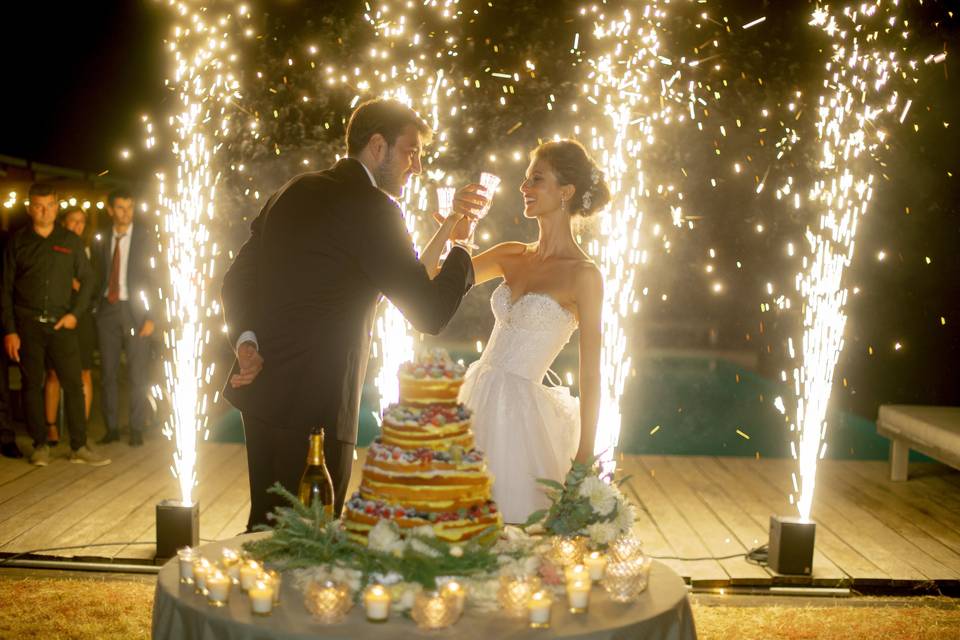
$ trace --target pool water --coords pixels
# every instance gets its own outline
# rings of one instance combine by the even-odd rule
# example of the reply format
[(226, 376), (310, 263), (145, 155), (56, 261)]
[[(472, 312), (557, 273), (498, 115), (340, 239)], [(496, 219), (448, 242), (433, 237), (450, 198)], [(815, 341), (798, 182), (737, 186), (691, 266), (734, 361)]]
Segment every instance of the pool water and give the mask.
[[(628, 380), (622, 401), (621, 450), (631, 454), (645, 454), (791, 457), (789, 424), (773, 403), (780, 394), (786, 402), (789, 388), (730, 361), (716, 358), (677, 356), (637, 358), (634, 376)], [(889, 442), (876, 434), (875, 423), (870, 419), (832, 408), (828, 413), (826, 457), (836, 459), (886, 460)], [(366, 446), (379, 433), (373, 411), (378, 407), (376, 389), (368, 384), (364, 389), (360, 414), (358, 446)], [(214, 422), (211, 438), (218, 441), (243, 442), (242, 426), (236, 411), (231, 411)], [(576, 351), (571, 354), (561, 354), (553, 368), (561, 372), (576, 370)], [(454, 354), (469, 361), (475, 354)], [(914, 452), (915, 459), (925, 459)]]

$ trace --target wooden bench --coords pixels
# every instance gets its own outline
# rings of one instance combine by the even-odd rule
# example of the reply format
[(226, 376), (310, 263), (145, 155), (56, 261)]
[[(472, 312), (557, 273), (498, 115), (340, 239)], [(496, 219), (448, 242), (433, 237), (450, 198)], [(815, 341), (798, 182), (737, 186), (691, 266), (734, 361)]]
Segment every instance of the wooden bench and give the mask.
[(891, 441), (889, 458), (890, 462), (890, 478), (894, 481), (903, 481), (908, 479), (908, 461), (910, 449), (914, 449), (930, 457), (960, 470), (960, 407), (912, 405), (881, 405), (878, 412), (877, 427), (878, 434), (888, 437)]

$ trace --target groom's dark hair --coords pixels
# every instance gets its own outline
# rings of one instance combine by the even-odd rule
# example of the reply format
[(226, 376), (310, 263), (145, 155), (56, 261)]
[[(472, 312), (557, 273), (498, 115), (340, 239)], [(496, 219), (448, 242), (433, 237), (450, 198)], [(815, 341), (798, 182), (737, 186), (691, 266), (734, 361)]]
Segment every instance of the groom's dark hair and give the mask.
[(357, 156), (365, 148), (374, 134), (380, 133), (391, 147), (408, 126), (414, 126), (427, 143), (432, 135), (431, 127), (411, 108), (396, 100), (379, 98), (361, 103), (353, 112), (348, 123), (346, 132), (347, 156)]

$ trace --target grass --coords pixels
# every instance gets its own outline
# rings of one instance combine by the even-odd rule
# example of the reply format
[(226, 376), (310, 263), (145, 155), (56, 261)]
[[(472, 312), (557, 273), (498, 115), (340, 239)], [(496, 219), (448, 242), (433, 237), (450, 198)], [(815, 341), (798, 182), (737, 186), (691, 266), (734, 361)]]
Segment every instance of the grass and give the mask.
[[(886, 640), (950, 640), (960, 638), (960, 601), (943, 598), (923, 598), (901, 599), (871, 598), (815, 604), (808, 600), (796, 600), (797, 606), (785, 598), (770, 599), (767, 606), (763, 597), (750, 597), (742, 607), (732, 597), (729, 604), (718, 604), (716, 599), (701, 599), (695, 596), (693, 608), (699, 639), (704, 640), (771, 640), (781, 638), (795, 640), (840, 640), (881, 637)], [(134, 577), (122, 580), (115, 577), (51, 577), (3, 572), (0, 576), (0, 639), (130, 640), (150, 637), (154, 585), (152, 578)]]

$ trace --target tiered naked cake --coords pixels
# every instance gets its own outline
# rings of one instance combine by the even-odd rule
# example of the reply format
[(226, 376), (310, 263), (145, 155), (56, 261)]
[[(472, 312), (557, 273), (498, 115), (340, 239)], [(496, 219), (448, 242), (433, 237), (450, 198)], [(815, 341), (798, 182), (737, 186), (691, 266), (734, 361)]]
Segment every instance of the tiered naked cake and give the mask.
[(430, 524), (438, 537), (455, 543), (480, 535), (491, 526), (502, 527), (502, 519), (491, 497), (492, 479), (487, 470), (483, 452), (475, 448), (469, 410), (457, 402), (458, 391), (463, 382), (464, 367), (453, 362), (444, 350), (435, 350), (400, 368), (400, 402), (389, 406), (383, 415), (382, 433), (369, 447), (359, 490), (345, 504), (344, 522), (349, 535), (355, 540), (366, 542), (368, 532), (381, 519), (391, 519), (403, 530)]

